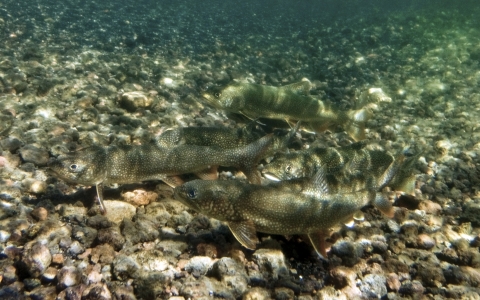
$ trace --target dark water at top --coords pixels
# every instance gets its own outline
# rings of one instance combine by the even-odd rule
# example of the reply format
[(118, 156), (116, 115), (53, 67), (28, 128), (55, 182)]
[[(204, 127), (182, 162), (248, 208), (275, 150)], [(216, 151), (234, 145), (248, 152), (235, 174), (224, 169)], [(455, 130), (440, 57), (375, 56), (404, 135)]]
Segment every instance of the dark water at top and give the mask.
[(304, 34), (313, 28), (338, 27), (355, 29), (359, 26), (381, 25), (393, 14), (420, 14), (435, 10), (464, 10), (467, 15), (470, 7), (476, 5), (476, 1), (463, 1), (459, 5), (455, 1), (429, 0), (387, 1), (383, 0), (315, 1), (295, 1), (279, 0), (257, 1), (222, 1), (218, 0), (200, 1), (191, 0), (181, 1), (126, 0), (122, 1), (93, 1), (89, 0), (57, 1), (45, 0), (24, 2), (6, 0), (0, 7), (0, 16), (5, 22), (2, 39), (16, 31), (21, 32), (21, 37), (36, 42), (48, 39), (52, 42), (68, 43), (75, 47), (88, 46), (102, 50), (113, 51), (120, 43), (130, 49), (140, 47), (148, 51), (156, 51), (160, 48), (170, 47), (181, 48), (186, 52), (200, 53), (211, 50), (210, 46), (218, 42), (228, 44), (235, 48), (235, 44), (249, 38), (252, 44), (274, 44), (276, 38), (293, 38), (302, 39)]

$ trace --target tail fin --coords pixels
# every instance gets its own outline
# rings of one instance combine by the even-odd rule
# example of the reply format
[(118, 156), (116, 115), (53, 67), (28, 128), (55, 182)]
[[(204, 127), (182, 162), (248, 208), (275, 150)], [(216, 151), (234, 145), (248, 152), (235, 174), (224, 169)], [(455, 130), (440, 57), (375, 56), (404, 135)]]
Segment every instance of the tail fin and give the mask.
[(236, 154), (237, 166), (245, 175), (251, 183), (256, 184), (261, 184), (261, 175), (257, 168), (257, 166), (260, 160), (265, 157), (265, 155), (270, 149), (273, 143), (274, 139), (273, 134), (268, 134), (258, 140), (243, 147), (237, 148), (238, 152)]
[(420, 151), (420, 152), (412, 156), (405, 159), (397, 173), (394, 177), (389, 185), (394, 189), (411, 195), (414, 193), (415, 185), (415, 175), (412, 174), (412, 171), (418, 159), (423, 152), (424, 151)]
[(365, 125), (367, 121), (371, 118), (371, 114), (370, 110), (366, 108), (361, 109), (348, 112), (347, 117), (347, 122), (343, 125), (345, 130), (355, 141), (359, 141), (365, 139), (366, 136), (365, 131)]

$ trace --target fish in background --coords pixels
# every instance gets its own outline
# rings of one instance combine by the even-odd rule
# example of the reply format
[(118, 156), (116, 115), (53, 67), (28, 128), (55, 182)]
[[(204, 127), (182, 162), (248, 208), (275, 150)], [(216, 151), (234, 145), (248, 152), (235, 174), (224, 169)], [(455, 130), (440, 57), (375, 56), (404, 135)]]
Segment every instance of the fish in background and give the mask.
[(174, 197), (187, 206), (207, 216), (226, 222), (235, 238), (245, 247), (249, 249), (254, 249), (259, 241), (256, 235), (256, 231), (272, 234), (290, 235), (295, 234), (306, 234), (317, 252), (326, 258), (326, 246), (325, 239), (329, 233), (329, 229), (338, 224), (350, 220), (354, 214), (366, 205), (372, 204), (389, 217), (393, 216), (394, 210), (387, 198), (376, 192), (379, 188), (377, 184), (386, 185), (394, 176), (404, 157), (398, 159), (385, 171), (381, 181), (373, 180), (369, 181), (371, 185), (354, 192), (346, 192), (332, 193), (326, 178), (326, 172), (320, 168), (312, 178), (301, 178), (278, 182), (273, 182), (267, 185), (254, 185), (235, 180), (219, 180), (215, 181), (193, 180), (175, 188)]
[[(360, 102), (364, 107), (355, 110), (343, 111), (309, 95), (312, 86), (311, 81), (305, 80), (285, 86), (278, 87), (247, 83), (235, 83), (222, 88), (214, 88), (209, 92), (203, 94), (203, 98), (212, 106), (230, 112), (242, 114), (252, 119), (261, 117), (285, 120), (289, 123), (293, 121), (302, 121), (303, 125), (320, 133), (334, 125), (341, 125), (355, 141), (363, 140), (365, 136), (365, 124), (371, 117), (371, 105), (374, 101), (388, 98), (375, 96), (367, 94)], [(372, 93), (378, 93), (382, 89), (372, 90)]]
[[(383, 150), (371, 150), (367, 148), (368, 142), (358, 142), (347, 146), (335, 148), (336, 147), (323, 147), (315, 146), (307, 149), (286, 153), (277, 154), (270, 163), (266, 165), (262, 171), (264, 176), (269, 179), (274, 181), (285, 180), (304, 177), (312, 177), (320, 169), (324, 169), (330, 186), (333, 191), (342, 192), (355, 192), (353, 191), (364, 189), (367, 180), (373, 179), (381, 182), (385, 172), (395, 160), (394, 156)], [(394, 189), (409, 194), (413, 193), (415, 181), (415, 177), (412, 173), (413, 167), (421, 152), (416, 155), (406, 158), (396, 173), (394, 177), (387, 185)]]
[[(173, 147), (181, 145), (190, 145), (218, 147), (225, 150), (244, 146), (253, 142), (265, 135), (262, 130), (257, 129), (257, 122), (253, 121), (240, 128), (212, 127), (181, 127), (169, 129), (164, 132), (156, 139), (156, 143), (162, 147)], [(298, 123), (286, 134), (277, 133), (273, 135), (273, 140), (267, 151), (264, 152), (264, 157), (272, 156), (276, 153), (280, 152), (287, 148), (288, 144), (297, 131), (300, 124)]]
[(62, 155), (55, 159), (50, 161), (48, 165), (48, 172), (53, 175), (70, 183), (80, 184), (90, 186), (95, 184), (102, 214), (107, 212), (103, 203), (103, 193), (104, 185), (118, 183), (118, 184), (133, 183), (150, 180), (161, 180), (173, 187), (184, 183), (177, 175), (189, 173), (194, 173), (201, 178), (210, 179), (218, 166), (233, 166), (239, 168), (252, 183), (261, 183), (261, 176), (257, 168), (258, 163), (268, 150), (273, 142), (273, 135), (269, 134), (253, 142), (243, 146), (227, 149), (216, 147), (189, 145), (180, 145), (173, 147), (161, 147), (156, 144), (111, 146), (106, 147), (98, 146), (92, 146)]

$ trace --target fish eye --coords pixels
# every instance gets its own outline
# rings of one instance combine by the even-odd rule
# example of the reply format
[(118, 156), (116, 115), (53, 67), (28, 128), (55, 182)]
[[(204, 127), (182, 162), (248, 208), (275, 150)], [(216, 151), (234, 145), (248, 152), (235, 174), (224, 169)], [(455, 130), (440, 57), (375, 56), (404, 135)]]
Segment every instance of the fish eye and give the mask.
[(286, 172), (289, 173), (290, 173), (292, 169), (291, 165), (287, 165), (285, 169)]
[(78, 166), (77, 164), (72, 164), (69, 166), (70, 170), (74, 171), (77, 170)]
[(196, 199), (197, 197), (197, 191), (195, 189), (191, 189), (187, 191), (187, 196), (191, 199)]
[(214, 97), (217, 98), (219, 98), (221, 95), (221, 93), (216, 92), (215, 94), (214, 92)]

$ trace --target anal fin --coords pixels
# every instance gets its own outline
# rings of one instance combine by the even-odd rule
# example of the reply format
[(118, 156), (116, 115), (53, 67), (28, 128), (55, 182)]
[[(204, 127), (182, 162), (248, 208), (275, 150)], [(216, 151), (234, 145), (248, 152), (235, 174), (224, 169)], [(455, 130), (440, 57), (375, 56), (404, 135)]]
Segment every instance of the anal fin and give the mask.
[(373, 205), (378, 209), (385, 215), (388, 217), (392, 218), (393, 217), (395, 212), (394, 208), (388, 199), (385, 195), (379, 192), (375, 194), (375, 200), (373, 201)]
[(246, 248), (254, 250), (259, 242), (258, 238), (256, 234), (256, 229), (254, 223), (250, 219), (246, 221), (234, 222), (229, 222), (228, 225), (232, 233), (239, 242)]

